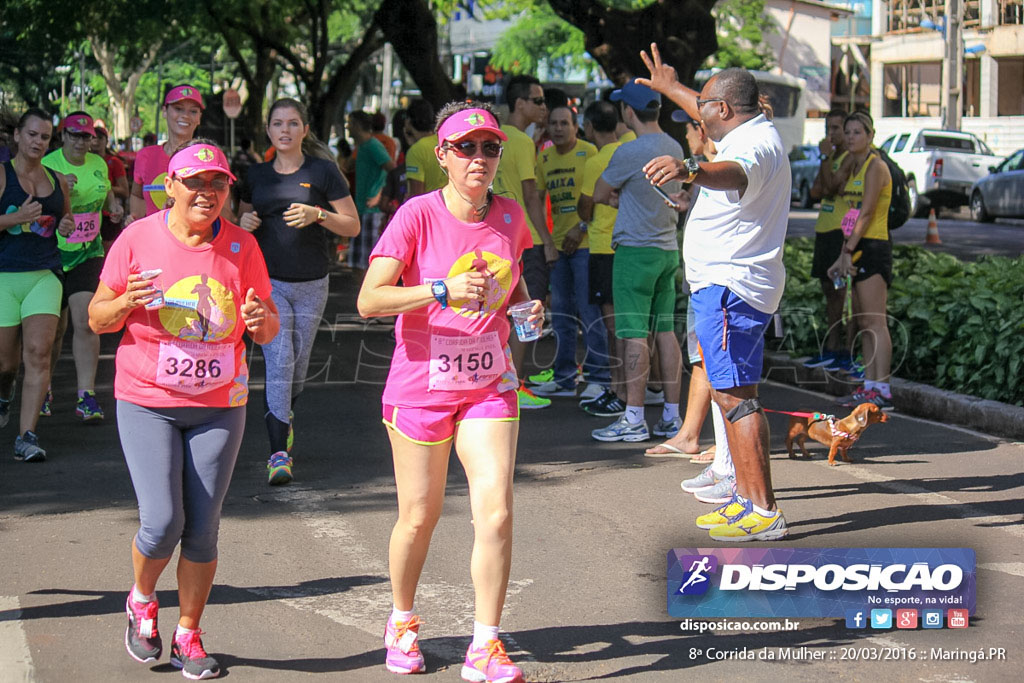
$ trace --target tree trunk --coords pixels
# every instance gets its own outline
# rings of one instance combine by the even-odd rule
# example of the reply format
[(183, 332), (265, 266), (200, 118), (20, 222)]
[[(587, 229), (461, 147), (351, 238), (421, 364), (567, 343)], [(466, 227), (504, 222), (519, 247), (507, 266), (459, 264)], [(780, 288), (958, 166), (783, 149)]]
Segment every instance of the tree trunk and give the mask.
[(131, 134), (129, 123), (135, 109), (135, 94), (141, 77), (151, 66), (160, 48), (162, 41), (158, 39), (150, 47), (140, 64), (129, 72), (126, 79), (124, 69), (119, 76), (116, 64), (116, 49), (98, 37), (92, 36), (89, 40), (94, 55), (100, 67), (106, 86), (111, 109), (114, 114), (114, 124), (111, 133), (112, 137), (121, 140), (128, 138)]
[(426, 0), (384, 0), (375, 15), (375, 21), (381, 28), (385, 41), (391, 43), (396, 53), (424, 96), (437, 110), (457, 97), (457, 89), (443, 68), (439, 60), (437, 25), (432, 11)]
[(639, 55), (641, 50), (648, 50), (651, 43), (657, 43), (663, 59), (674, 67), (683, 83), (690, 82), (701, 63), (717, 49), (716, 29), (710, 10), (718, 0), (660, 0), (640, 10), (624, 10), (610, 9), (596, 0), (549, 0), (552, 9), (562, 18), (584, 32), (586, 49), (602, 67), (610, 79), (620, 86), (628, 80), (648, 73)]
[(332, 73), (320, 98), (312, 104), (315, 112), (311, 110), (311, 116), (314, 122), (316, 135), (325, 142), (329, 140), (332, 127), (336, 122), (339, 110), (350, 97), (358, 81), (360, 69), (373, 53), (382, 47), (384, 42), (377, 25), (374, 21), (367, 29), (360, 43), (350, 54), (344, 64)]

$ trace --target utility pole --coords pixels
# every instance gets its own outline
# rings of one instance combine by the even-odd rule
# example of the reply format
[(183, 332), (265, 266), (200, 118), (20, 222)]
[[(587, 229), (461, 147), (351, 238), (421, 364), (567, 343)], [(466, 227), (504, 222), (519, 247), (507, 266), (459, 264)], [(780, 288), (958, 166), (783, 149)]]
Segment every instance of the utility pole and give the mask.
[(943, 78), (942, 101), (943, 127), (948, 130), (960, 130), (963, 104), (963, 57), (964, 53), (963, 38), (963, 17), (962, 0), (947, 0), (945, 20), (945, 49), (943, 63)]

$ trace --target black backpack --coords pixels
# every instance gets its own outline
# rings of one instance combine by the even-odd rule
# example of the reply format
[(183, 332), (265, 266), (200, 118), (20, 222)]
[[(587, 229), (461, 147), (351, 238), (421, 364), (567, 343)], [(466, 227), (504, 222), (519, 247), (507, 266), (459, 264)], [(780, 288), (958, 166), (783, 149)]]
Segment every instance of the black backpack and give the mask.
[(895, 230), (904, 225), (910, 216), (911, 206), (906, 175), (884, 150), (876, 149), (877, 154), (887, 166), (891, 175), (892, 185), (891, 198), (887, 221), (887, 226), (889, 231)]

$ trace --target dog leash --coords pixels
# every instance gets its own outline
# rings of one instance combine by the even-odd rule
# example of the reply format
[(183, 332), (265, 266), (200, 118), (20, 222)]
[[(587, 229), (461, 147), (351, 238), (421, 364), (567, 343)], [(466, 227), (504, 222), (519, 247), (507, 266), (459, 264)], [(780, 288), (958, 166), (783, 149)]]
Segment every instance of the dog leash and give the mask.
[(806, 418), (812, 419), (823, 414), (819, 413), (803, 412), (795, 412), (775, 410), (768, 409), (764, 409), (765, 412), (775, 413), (778, 414), (783, 414), (795, 417)]

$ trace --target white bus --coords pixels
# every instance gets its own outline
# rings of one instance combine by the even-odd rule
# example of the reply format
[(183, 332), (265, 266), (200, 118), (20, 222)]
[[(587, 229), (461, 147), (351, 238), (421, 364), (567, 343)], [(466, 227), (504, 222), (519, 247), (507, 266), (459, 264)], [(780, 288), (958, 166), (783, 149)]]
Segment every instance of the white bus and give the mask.
[[(761, 71), (751, 71), (758, 83), (760, 92), (768, 96), (772, 104), (774, 112), (774, 123), (779, 133), (787, 153), (797, 146), (803, 144), (807, 105), (804, 93), (806, 82), (802, 79), (786, 74), (778, 74)], [(710, 77), (720, 69), (698, 71), (695, 76), (695, 89), (699, 92)]]

